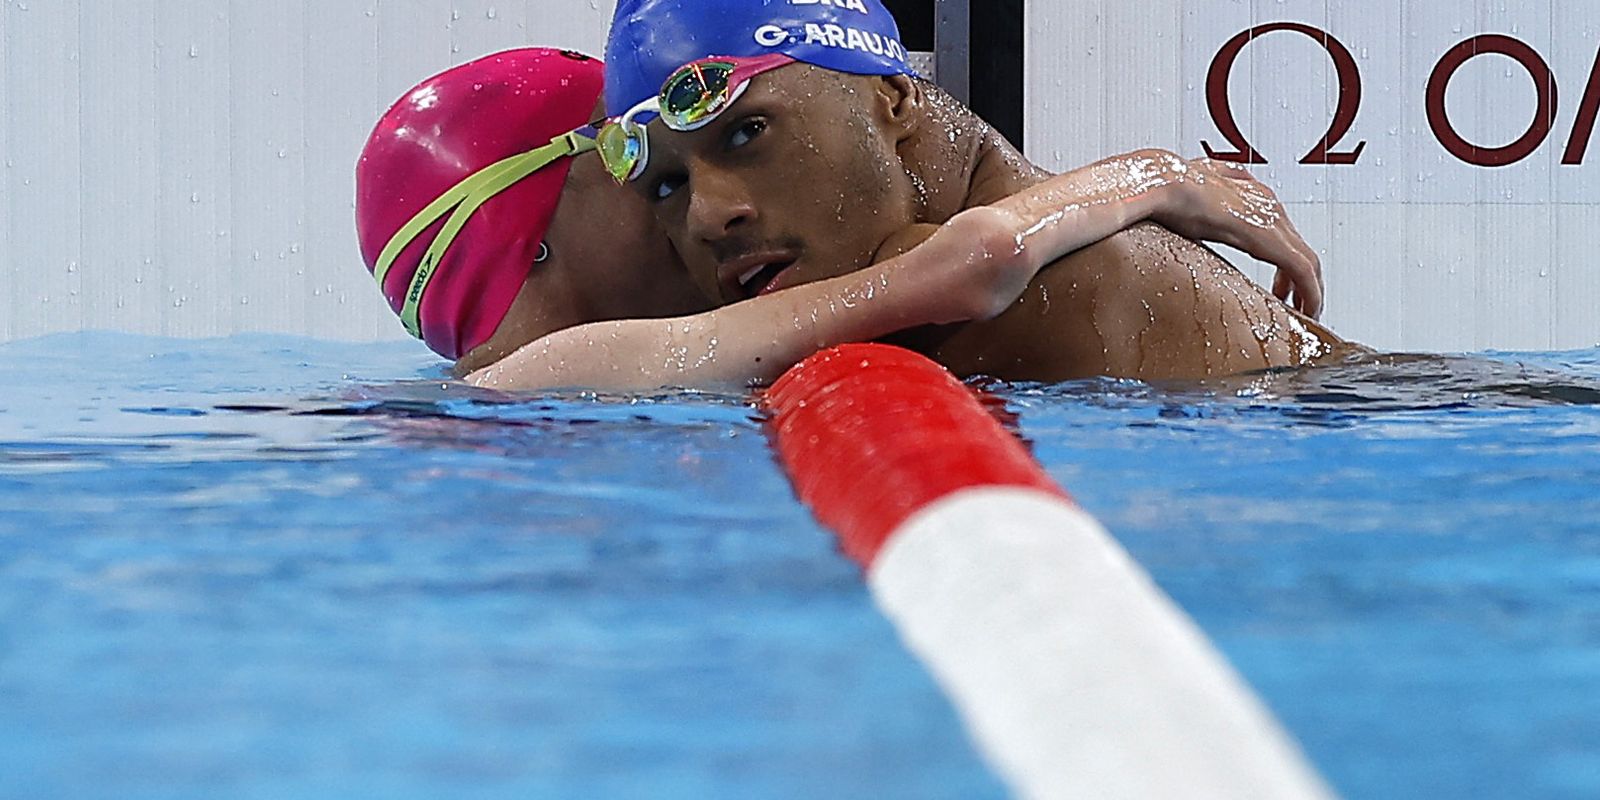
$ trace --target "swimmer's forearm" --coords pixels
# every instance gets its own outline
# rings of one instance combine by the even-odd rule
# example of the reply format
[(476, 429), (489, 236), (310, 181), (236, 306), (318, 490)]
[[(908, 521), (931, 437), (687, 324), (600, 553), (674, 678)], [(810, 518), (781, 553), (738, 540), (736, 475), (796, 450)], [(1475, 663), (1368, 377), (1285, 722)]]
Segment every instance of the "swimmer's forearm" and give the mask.
[(1182, 160), (1162, 150), (1142, 150), (1105, 159), (1053, 177), (1026, 190), (997, 201), (991, 207), (1016, 217), (1010, 224), (1016, 228), (1018, 249), (1035, 271), (1058, 258), (1153, 217), (1168, 200), (1170, 187), (1179, 179), (1173, 168), (1182, 168)]
[[(476, 386), (513, 390), (576, 387), (622, 391), (680, 387), (734, 386), (769, 380), (817, 350), (844, 342), (869, 340), (922, 324), (952, 321), (962, 312), (947, 285), (937, 285), (907, 257), (879, 264), (862, 271), (754, 298), (697, 315), (670, 319), (606, 321), (587, 324), (552, 333), (529, 344), (499, 362), (465, 377)], [(956, 256), (948, 245), (927, 250), (925, 257)]]
[(1207, 159), (1186, 160), (1166, 150), (1147, 149), (1113, 157), (1052, 179), (995, 204), (1037, 222), (1050, 223), (1052, 214), (1071, 211), (1035, 239), (1049, 253), (1081, 240), (1090, 229), (1108, 235), (1148, 220), (1190, 239), (1222, 243), (1279, 268), (1272, 292), (1315, 319), (1322, 309), (1323, 283), (1319, 256), (1293, 227), (1276, 195), (1241, 166)]

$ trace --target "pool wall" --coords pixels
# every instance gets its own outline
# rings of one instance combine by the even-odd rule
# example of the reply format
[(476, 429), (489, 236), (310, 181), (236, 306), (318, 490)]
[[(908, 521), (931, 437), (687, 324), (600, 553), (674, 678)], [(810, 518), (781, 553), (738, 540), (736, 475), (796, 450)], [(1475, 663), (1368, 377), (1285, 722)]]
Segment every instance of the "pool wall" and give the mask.
[[(1104, 0), (1034, 0), (1026, 4), (1025, 124), (1027, 153), (1047, 168), (1064, 168), (1113, 152), (1158, 144), (1191, 155), (1238, 152), (1248, 144), (1266, 161), (1251, 168), (1281, 195), (1304, 237), (1322, 254), (1329, 286), (1326, 319), (1338, 331), (1383, 348), (1439, 351), (1584, 348), (1600, 342), (1600, 263), (1600, 155), (1592, 128), (1600, 98), (1600, 18), (1593, 3), (1536, 0), (1520, 4), (1486, 0), (1153, 0), (1133, 4)], [(1328, 157), (1306, 157), (1331, 132)], [(1342, 102), (1350, 117), (1348, 131), (1338, 136)], [(1230, 112), (1239, 135), (1222, 134)]]
[[(1600, 75), (1593, 74), (1600, 21), (1584, 4), (1539, 0), (1517, 6), (1486, 0), (1281, 0), (1157, 0), (1136, 4), (1089, 0), (1030, 0), (1027, 4), (1026, 150), (1043, 165), (1061, 169), (1134, 147), (1161, 146), (1192, 155), (1232, 148), (1214, 108), (1230, 108), (1242, 138), (1268, 162), (1254, 167), (1284, 198), (1305, 236), (1322, 254), (1329, 278), (1328, 319), (1339, 331), (1378, 347), (1441, 350), (1577, 348), (1600, 344), (1600, 272), (1591, 255), (1600, 243), (1600, 154), (1581, 147), (1594, 137), (1580, 111), (1600, 106)], [(600, 52), (612, 0), (479, 0), (268, 4), (190, 0), (8, 0), (0, 12), (0, 341), (88, 328), (191, 337), (262, 331), (356, 340), (404, 337), (362, 270), (352, 231), (353, 164), (364, 138), (383, 109), (416, 81), (456, 63), (500, 49), (537, 43)], [(1362, 89), (1348, 129), (1329, 152), (1360, 152), (1350, 164), (1297, 164), (1327, 132), (1354, 74)], [(1228, 42), (1254, 29), (1215, 91), (1206, 79)], [(1446, 126), (1464, 143), (1447, 146), (1427, 108), (1436, 93)], [(1476, 165), (1496, 151), (1520, 157), (1502, 166)], [(1452, 70), (1440, 68), (1452, 52), (1469, 56)], [(1532, 130), (1527, 147), (1506, 149)]]
[(0, 13), (0, 341), (81, 329), (105, 329), (175, 336), (210, 336), (259, 331), (359, 340), (405, 337), (363, 268), (353, 232), (354, 166), (360, 147), (381, 113), (413, 84), (456, 63), (496, 50), (535, 44), (601, 52), (612, 4), (559, 0), (428, 0), (280, 3), (145, 0), (105, 3), (71, 0), (7, 0)]

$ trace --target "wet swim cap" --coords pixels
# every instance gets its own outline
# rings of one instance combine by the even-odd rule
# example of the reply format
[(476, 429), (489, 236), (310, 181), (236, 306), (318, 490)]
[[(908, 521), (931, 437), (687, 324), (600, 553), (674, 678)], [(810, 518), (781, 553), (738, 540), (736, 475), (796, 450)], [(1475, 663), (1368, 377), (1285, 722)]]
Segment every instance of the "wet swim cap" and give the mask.
[(894, 19), (878, 0), (619, 0), (606, 49), (606, 113), (617, 117), (660, 91), (664, 81), (682, 65), (711, 56), (754, 56), (778, 53), (830, 70), (863, 75), (913, 74)]
[[(361, 251), (369, 272), (377, 269), (383, 248), (414, 216), (465, 179), (504, 159), (537, 149), (590, 121), (601, 90), (604, 65), (586, 55), (544, 48), (525, 48), (494, 54), (451, 69), (418, 84), (385, 113), (369, 137), (357, 166), (356, 218)], [(439, 259), (415, 310), (421, 339), (438, 354), (455, 360), (489, 339), (505, 316), (538, 256), (570, 169), (572, 158), (561, 157), (490, 197), (475, 209)], [(447, 214), (410, 239), (384, 276), (381, 288), (392, 309), (401, 315), (423, 256), (446, 221)]]

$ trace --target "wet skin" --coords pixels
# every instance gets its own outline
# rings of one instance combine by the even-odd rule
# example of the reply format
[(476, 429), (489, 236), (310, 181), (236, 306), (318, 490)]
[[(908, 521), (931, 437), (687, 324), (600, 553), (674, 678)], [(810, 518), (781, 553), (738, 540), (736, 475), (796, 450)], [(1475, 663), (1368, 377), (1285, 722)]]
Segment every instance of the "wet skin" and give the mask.
[[(908, 250), (961, 209), (992, 203), (1047, 179), (987, 125), (935, 88), (909, 78), (850, 76), (797, 64), (759, 75), (741, 99), (704, 129), (683, 134), (652, 123), (650, 166), (632, 188), (650, 203), (696, 284), (721, 303), (850, 272)], [(1147, 379), (1204, 377), (1278, 366), (1295, 366), (1337, 356), (1346, 350), (1338, 337), (1281, 303), (1210, 250), (1147, 222), (1066, 256), (1043, 269), (1016, 304), (992, 320), (908, 331), (895, 340), (932, 356), (959, 374), (987, 374), (1008, 379), (1058, 380), (1102, 374)]]
[(594, 152), (576, 156), (545, 239), (550, 257), (534, 266), (493, 337), (457, 361), (454, 374), (461, 376), (500, 360), (527, 343), (556, 331), (600, 320), (670, 317), (706, 311), (711, 304), (688, 278), (669, 240), (654, 220), (650, 205), (635, 194), (619, 191)]

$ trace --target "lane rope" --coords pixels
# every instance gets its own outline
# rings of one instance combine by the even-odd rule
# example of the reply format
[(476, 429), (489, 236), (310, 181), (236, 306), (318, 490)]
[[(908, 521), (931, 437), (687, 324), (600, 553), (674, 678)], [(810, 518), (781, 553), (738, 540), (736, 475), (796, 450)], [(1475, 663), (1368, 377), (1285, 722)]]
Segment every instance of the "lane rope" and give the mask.
[(1297, 746), (1193, 622), (1169, 600), (1093, 518), (1081, 510), (966, 386), (934, 362), (907, 350), (882, 344), (849, 344), (821, 352), (790, 369), (763, 397), (775, 449), (800, 498), (865, 571), (876, 602), (947, 693), (987, 761), (1014, 790), (1024, 797), (1320, 798), (1332, 795)]

